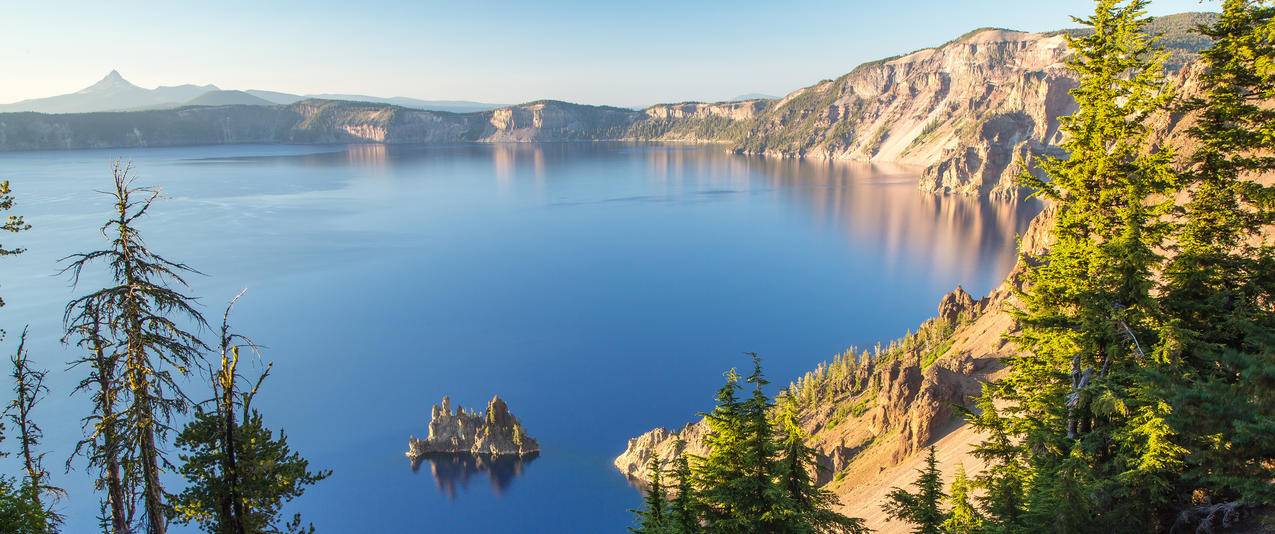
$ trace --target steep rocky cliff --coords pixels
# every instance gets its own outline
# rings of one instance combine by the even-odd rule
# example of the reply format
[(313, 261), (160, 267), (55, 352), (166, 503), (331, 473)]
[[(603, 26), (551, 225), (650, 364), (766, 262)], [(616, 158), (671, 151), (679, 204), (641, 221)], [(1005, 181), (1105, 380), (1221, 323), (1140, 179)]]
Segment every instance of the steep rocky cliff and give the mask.
[[(862, 65), (846, 75), (795, 91), (772, 105), (734, 146), (740, 152), (789, 157), (885, 161), (917, 165), (924, 169), (920, 187), (925, 191), (1010, 197), (1018, 193), (1014, 178), (1038, 155), (1059, 155), (1059, 117), (1072, 113), (1075, 103), (1069, 92), (1077, 83), (1064, 65), (1069, 52), (1064, 34), (1078, 32), (1026, 33), (1000, 29), (979, 29), (936, 48)], [(1148, 31), (1165, 36), (1162, 42), (1172, 53), (1168, 66), (1175, 73), (1191, 63), (1208, 41), (1194, 28), (1213, 19), (1211, 14), (1190, 13), (1157, 18)]]
[(526, 434), (517, 418), (510, 413), (505, 402), (497, 396), (493, 396), (484, 412), (466, 410), (459, 406), (453, 411), (448, 397), (444, 397), (440, 403), (432, 408), (427, 438), (423, 439), (409, 437), (409, 445), (406, 454), (413, 461), (430, 454), (467, 453), (485, 455), (505, 455), (526, 456), (540, 453), (538, 442)]

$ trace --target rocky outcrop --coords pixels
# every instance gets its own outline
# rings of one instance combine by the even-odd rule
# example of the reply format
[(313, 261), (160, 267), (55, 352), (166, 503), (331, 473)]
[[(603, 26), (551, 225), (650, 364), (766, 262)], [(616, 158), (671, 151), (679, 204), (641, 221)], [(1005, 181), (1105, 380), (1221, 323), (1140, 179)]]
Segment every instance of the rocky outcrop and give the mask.
[[(941, 299), (938, 316), (922, 325), (918, 332), (875, 353), (858, 356), (856, 350), (821, 368), (789, 387), (795, 398), (813, 400), (801, 408), (803, 429), (813, 437), (820, 467), (819, 481), (827, 483), (869, 448), (884, 450), (887, 462), (896, 463), (924, 447), (954, 423), (954, 406), (966, 405), (980, 391), (982, 377), (996, 365), (990, 358), (963, 353), (949, 354), (950, 340), (956, 329), (975, 320), (988, 307), (987, 299), (977, 301), (959, 287)], [(614, 465), (628, 477), (644, 481), (652, 457), (665, 465), (683, 452), (694, 455), (704, 453), (702, 439), (707, 428), (702, 418), (675, 431), (659, 427), (629, 440), (624, 452), (614, 459)]]
[(938, 307), (938, 317), (943, 320), (951, 322), (957, 322), (963, 315), (976, 313), (978, 304), (968, 292), (958, 285), (956, 289), (942, 297)]
[(524, 456), (539, 454), (538, 442), (526, 434), (517, 418), (510, 413), (505, 402), (497, 396), (493, 396), (484, 412), (477, 412), (457, 406), (453, 412), (449, 398), (445, 396), (440, 403), (432, 408), (431, 419), (428, 429), (428, 436), (424, 439), (410, 437), (406, 454), (413, 462), (429, 454), (445, 454), (464, 453), (501, 456), (507, 455)]
[(675, 432), (660, 426), (628, 441), (625, 451), (615, 458), (613, 464), (622, 473), (631, 479), (645, 481), (651, 460), (655, 458), (660, 465), (671, 466), (673, 462), (680, 454), (699, 455), (705, 452), (702, 438), (708, 427), (702, 420), (688, 424)]

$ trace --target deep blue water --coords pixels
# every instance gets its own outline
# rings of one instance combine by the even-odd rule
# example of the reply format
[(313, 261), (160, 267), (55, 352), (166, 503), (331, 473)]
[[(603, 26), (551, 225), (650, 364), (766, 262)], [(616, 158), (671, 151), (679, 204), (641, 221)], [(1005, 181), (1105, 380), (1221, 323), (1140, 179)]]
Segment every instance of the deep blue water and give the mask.
[[(10, 353), (23, 324), (30, 323), (33, 359), (51, 370), (52, 394), (39, 411), (50, 449), (47, 464), (71, 496), (61, 503), (69, 532), (92, 532), (98, 504), (80, 465), (68, 475), (61, 470), (86, 409), (84, 398), (67, 396), (80, 371), (64, 371), (74, 352), (59, 343), (62, 306), (102, 280), (88, 277), (77, 290), (57, 274), (59, 258), (104, 244), (98, 228), (108, 214), (109, 163), (116, 157), (133, 160), (140, 184), (161, 186), (166, 195), (141, 228), (152, 249), (206, 273), (191, 280), (210, 318), (243, 286), (249, 290), (234, 314), (234, 327), (267, 347), (263, 356), (276, 366), (257, 402), (271, 426), (286, 428), (291, 444), (332, 476), (291, 506), (324, 532), (622, 532), (640, 497), (609, 464), (628, 438), (657, 425), (681, 425), (705, 408), (727, 367), (747, 365), (742, 351), (762, 352), (772, 382), (783, 384), (848, 346), (894, 338), (932, 314), (940, 296), (959, 284), (980, 295), (995, 285), (1013, 263), (1013, 239), (1037, 209), (1026, 205), (924, 195), (915, 189), (916, 169), (769, 160), (725, 154), (720, 148), (589, 144), (436, 147), (376, 146), (325, 147), (235, 146), (0, 154), (0, 179), (11, 179), (18, 207), (35, 229), (2, 242), (30, 249), (25, 255), (0, 259), (0, 326), (10, 332), (0, 351)], [(498, 392), (544, 449), (540, 458), (520, 464), (426, 463), (414, 471), (403, 455), (408, 434), (424, 434), (430, 407), (445, 394), (467, 406), (481, 407)], [(202, 382), (190, 383), (191, 396), (204, 397)]]

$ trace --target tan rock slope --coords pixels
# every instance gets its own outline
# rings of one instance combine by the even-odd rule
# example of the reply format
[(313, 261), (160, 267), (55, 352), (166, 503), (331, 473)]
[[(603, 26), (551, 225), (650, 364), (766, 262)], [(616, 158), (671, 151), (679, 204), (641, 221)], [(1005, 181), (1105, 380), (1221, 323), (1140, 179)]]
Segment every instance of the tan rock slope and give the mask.
[[(1064, 63), (1069, 54), (1063, 32), (1033, 33), (981, 28), (940, 46), (860, 66), (844, 76), (795, 91), (770, 106), (735, 146), (737, 151), (786, 157), (863, 160), (917, 165), (924, 169), (920, 186), (924, 191), (1011, 197), (1019, 192), (1013, 180), (1034, 156), (1058, 154), (1059, 117), (1070, 114), (1076, 105), (1068, 91), (1077, 84)], [(1164, 35), (1163, 44), (1174, 53), (1167, 67), (1176, 72), (1191, 63), (1208, 43), (1194, 28), (1213, 19), (1212, 14), (1187, 13), (1155, 19), (1148, 32)]]

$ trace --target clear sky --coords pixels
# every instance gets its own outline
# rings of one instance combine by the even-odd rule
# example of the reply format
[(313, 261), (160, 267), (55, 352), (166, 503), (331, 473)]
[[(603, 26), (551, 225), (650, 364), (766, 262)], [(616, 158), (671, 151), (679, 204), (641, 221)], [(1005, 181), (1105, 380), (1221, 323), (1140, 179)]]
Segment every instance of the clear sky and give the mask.
[[(1073, 26), (1067, 16), (1092, 11), (1090, 0), (999, 0), (631, 1), (346, 1), (137, 1), (1, 0), (0, 5), (0, 102), (74, 92), (117, 68), (128, 80), (144, 87), (210, 82), (227, 89), (267, 89), (298, 93), (342, 93), (514, 103), (549, 97), (583, 103), (633, 106), (681, 100), (718, 100), (755, 92), (780, 95), (824, 78), (836, 77), (863, 62), (942, 43), (969, 30), (989, 26), (1038, 31)], [(1217, 9), (1217, 0), (1153, 0), (1153, 15)]]

